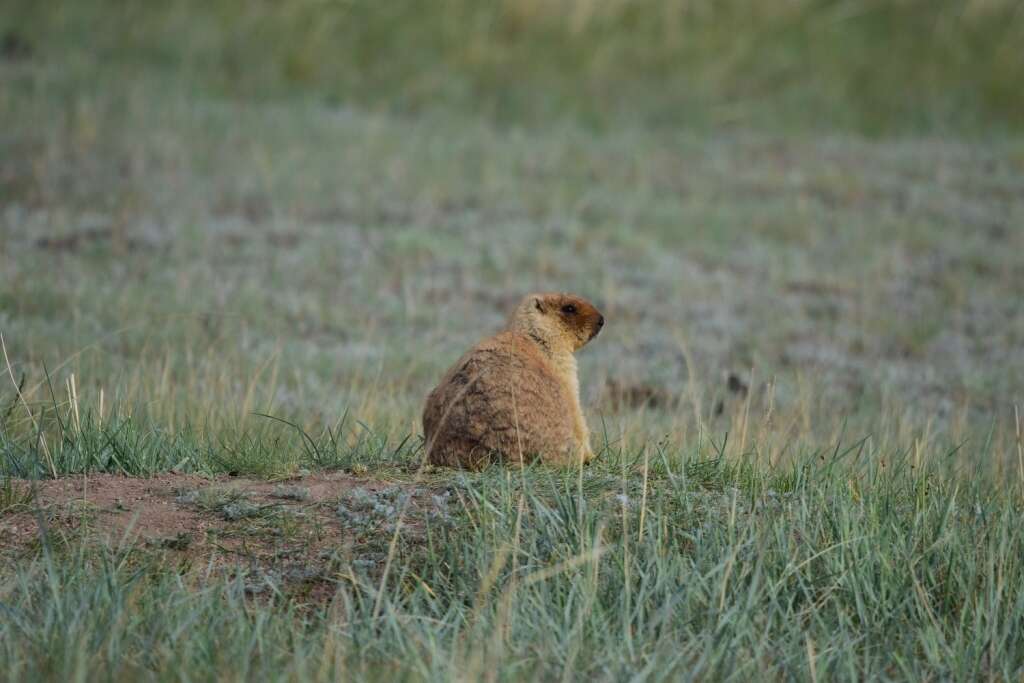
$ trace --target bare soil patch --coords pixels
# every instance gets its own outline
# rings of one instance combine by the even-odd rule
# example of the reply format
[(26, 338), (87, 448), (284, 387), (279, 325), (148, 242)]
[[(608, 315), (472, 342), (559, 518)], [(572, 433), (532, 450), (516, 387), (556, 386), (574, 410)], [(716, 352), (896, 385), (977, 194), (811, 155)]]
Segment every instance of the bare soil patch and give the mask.
[(358, 478), (342, 473), (319, 473), (277, 482), (226, 476), (208, 478), (189, 474), (163, 473), (147, 479), (100, 474), (34, 482), (12, 481), (18, 502), (0, 512), (0, 557), (17, 558), (36, 552), (44, 541), (58, 547), (73, 539), (107, 547), (157, 553), (182, 566), (209, 567), (232, 575), (243, 569), (253, 579), (252, 590), (257, 593), (269, 586), (307, 586), (310, 593), (326, 596), (337, 577), (357, 571), (371, 573), (382, 565), (404, 502), (406, 512), (401, 529), (399, 551), (406, 553), (422, 540), (428, 520), (446, 520), (448, 511), (439, 508), (447, 499), (424, 487)]

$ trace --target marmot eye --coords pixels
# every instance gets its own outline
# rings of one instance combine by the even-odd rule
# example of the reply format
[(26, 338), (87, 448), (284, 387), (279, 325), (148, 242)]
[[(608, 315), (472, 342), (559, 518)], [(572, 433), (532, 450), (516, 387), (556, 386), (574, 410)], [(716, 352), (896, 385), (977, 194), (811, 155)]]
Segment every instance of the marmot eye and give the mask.
[(571, 304), (567, 304), (561, 307), (561, 311), (568, 315), (573, 315), (577, 313), (577, 309), (575, 305)]

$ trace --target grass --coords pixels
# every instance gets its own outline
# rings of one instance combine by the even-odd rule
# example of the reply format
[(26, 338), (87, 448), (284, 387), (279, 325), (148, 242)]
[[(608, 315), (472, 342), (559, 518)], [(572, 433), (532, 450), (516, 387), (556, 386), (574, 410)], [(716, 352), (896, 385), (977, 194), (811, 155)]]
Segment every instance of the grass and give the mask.
[(0, 485), (0, 514), (15, 511), (26, 508), (33, 502), (34, 496), (34, 491), (30, 488), (27, 490), (15, 487), (12, 477), (6, 475)]
[(114, 64), (116, 77), (156, 66), (217, 96), (271, 98), (303, 96), (334, 103), (353, 103), (394, 112), (420, 113), (455, 104), (500, 122), (544, 126), (567, 116), (604, 129), (642, 120), (647, 125), (703, 128), (727, 126), (784, 128), (792, 131), (850, 129), (873, 134), (952, 129), (982, 136), (1022, 127), (1024, 60), (1018, 47), (1024, 36), (1024, 18), (1013, 0), (931, 0), (848, 2), (805, 0), (766, 3), (753, 0), (639, 0), (628, 2), (506, 0), (495, 2), (448, 0), (440, 7), (404, 0), (382, 4), (370, 1), (249, 3), (178, 1), (137, 9), (115, 0), (78, 0), (45, 4), (15, 0), (6, 19), (44, 53), (65, 52), (83, 77), (101, 76)]
[[(0, 23), (0, 48), (0, 565), (0, 662), (8, 679), (281, 680), (768, 679), (1019, 679), (1024, 673), (1023, 403), (1024, 145), (1019, 134), (1022, 17), (1013, 3), (585, 3), (446, 3), (430, 13), (410, 3), (169, 3), (147, 12), (102, 0), (13, 4)], [(609, 325), (580, 355), (582, 396), (600, 457), (581, 472), (538, 468), (467, 473), (422, 468), (419, 412), (424, 395), (467, 345), (500, 326), (512, 302), (529, 289), (577, 290), (600, 305)], [(199, 476), (167, 504), (217, 528), (148, 544), (100, 543), (92, 532), (108, 511), (48, 507), (45, 480), (73, 475), (170, 476)], [(331, 474), (360, 484), (327, 501), (306, 500), (310, 477)], [(230, 486), (236, 476), (276, 482), (258, 496)]]
[(963, 483), (940, 466), (915, 469), (894, 461), (884, 470), (877, 455), (863, 450), (768, 473), (748, 464), (660, 452), (644, 461), (605, 463), (581, 473), (497, 471), (463, 477), (457, 488), (456, 523), (435, 529), (425, 550), (382, 579), (340, 571), (331, 603), (312, 610), (276, 591), (253, 602), (251, 578), (242, 573), (229, 581), (197, 569), (183, 576), (142, 551), (89, 550), (58, 558), (44, 553), (5, 579), (0, 594), (8, 616), (0, 643), (9, 674), (30, 678), (60, 678), (85, 669), (100, 677), (138, 676), (177, 680), (196, 677), (329, 679), (342, 675), (372, 680), (389, 675), (419, 679), (591, 676), (603, 679), (724, 678), (766, 674), (774, 678), (1018, 678), (1024, 656), (1020, 500)]

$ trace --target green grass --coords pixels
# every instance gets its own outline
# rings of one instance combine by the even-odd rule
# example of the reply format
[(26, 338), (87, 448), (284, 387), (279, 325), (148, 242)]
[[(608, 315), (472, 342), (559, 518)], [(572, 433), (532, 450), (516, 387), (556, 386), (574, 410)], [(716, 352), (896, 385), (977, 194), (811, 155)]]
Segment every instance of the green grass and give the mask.
[(197, 569), (183, 575), (142, 551), (83, 550), (41, 555), (0, 581), (0, 599), (7, 617), (0, 628), (0, 648), (9, 676), (57, 680), (85, 670), (100, 678), (332, 679), (341, 675), (368, 680), (397, 676), (408, 679), (578, 677), (663, 680), (764, 676), (781, 679), (1017, 679), (1024, 664), (1024, 545), (1019, 494), (998, 494), (983, 486), (965, 484), (940, 464), (916, 470), (894, 460), (883, 470), (880, 455), (862, 449), (768, 473), (748, 463), (727, 464), (721, 459), (654, 451), (647, 459), (616, 459), (578, 473), (496, 471), (456, 478), (455, 523), (434, 528), (420, 553), (381, 576), (339, 570), (336, 593), (328, 606), (311, 608), (277, 590), (252, 596), (253, 584), (274, 580), (243, 573), (228, 581)]
[(759, 1), (641, 0), (630, 2), (507, 0), (487, 2), (447, 0), (439, 5), (403, 0), (383, 4), (369, 0), (240, 3), (176, 0), (153, 7), (103, 0), (40, 3), (15, 0), (5, 22), (33, 40), (42, 54), (65, 53), (83, 77), (96, 77), (113, 64), (117, 79), (152, 66), (169, 70), (176, 79), (197, 83), (210, 94), (265, 98), (304, 96), (335, 103), (356, 103), (390, 111), (419, 113), (455, 103), (498, 121), (546, 126), (554, 119), (573, 117), (604, 128), (640, 120), (648, 124), (705, 128), (724, 125), (769, 127), (797, 132), (842, 128), (878, 134), (925, 130), (966, 130), (983, 137), (1024, 126), (1024, 99), (1019, 84), (1024, 77), (1024, 20), (1015, 1), (934, 0), (843, 2), (832, 0)]
[[(10, 4), (0, 23), (32, 46), (28, 59), (5, 43), (0, 73), (0, 678), (27, 680), (581, 679), (1018, 680), (1024, 673), (1024, 454), (1018, 410), (1024, 403), (1024, 171), (1022, 17), (1014, 2), (542, 3), (164, 3), (157, 9), (100, 0)], [(426, 393), (466, 346), (499, 327), (517, 297), (533, 289), (571, 289), (595, 300), (609, 324), (579, 356), (583, 401), (600, 457), (581, 472), (531, 468), (467, 473), (422, 468), (419, 411)], [(317, 523), (341, 529), (314, 581), (279, 573), (244, 552), (202, 557), (202, 533), (153, 545), (100, 544), (87, 532), (105, 513), (42, 510), (41, 494), (16, 480), (100, 473), (146, 477), (168, 472), (279, 479), (329, 471), (372, 486), (315, 506)], [(212, 482), (169, 502), (216, 519), (224, 544), (302, 539), (312, 523), (276, 497), (267, 502)], [(440, 501), (435, 515), (405, 504), (404, 491)]]

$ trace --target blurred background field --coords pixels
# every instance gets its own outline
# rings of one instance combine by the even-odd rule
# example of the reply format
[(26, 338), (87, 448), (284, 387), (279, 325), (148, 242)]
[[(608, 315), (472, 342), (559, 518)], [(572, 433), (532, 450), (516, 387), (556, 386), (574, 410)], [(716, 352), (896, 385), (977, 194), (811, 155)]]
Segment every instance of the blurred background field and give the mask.
[[(155, 6), (85, 0), (69, 3), (9, 3), (3, 15), (1, 321), (11, 359), (30, 402), (54, 402), (43, 367), (59, 388), (75, 373), (77, 396), (95, 413), (125, 411), (167, 426), (251, 423), (253, 411), (280, 414), (312, 428), (332, 424), (347, 412), (387, 434), (417, 434), (419, 401), (464, 346), (500, 325), (512, 301), (530, 288), (578, 290), (605, 307), (611, 325), (582, 358), (584, 400), (608, 442), (636, 447), (654, 438), (684, 439), (704, 429), (741, 436), (731, 447), (746, 450), (753, 434), (774, 460), (801, 434), (819, 440), (841, 433), (962, 442), (973, 431), (1012, 457), (1013, 413), (1023, 382), (1024, 185), (1022, 12), (1014, 2), (502, 2), (496, 3), (170, 2)], [(7, 413), (16, 433), (35, 424), (20, 407)]]
[[(1012, 0), (758, 0), (248, 1), (6, 0), (0, 7), (0, 498), (0, 676), (14, 679), (219, 680), (486, 680), (749, 680), (1018, 680), (1024, 668), (1024, 441), (1024, 41), (1024, 9)], [(596, 301), (609, 323), (580, 356), (582, 395), (599, 458), (580, 472), (422, 470), (419, 414), (425, 394), (468, 345), (497, 329), (521, 294), (535, 289), (575, 291)], [(171, 535), (131, 542), (133, 523)]]
[(132, 78), (158, 70), (164, 78), (205, 96), (273, 100), (301, 97), (327, 104), (352, 104), (402, 114), (456, 107), (493, 121), (547, 127), (553, 118), (569, 117), (602, 128), (634, 124), (695, 127), (754, 126), (793, 132), (851, 130), (876, 134), (954, 129), (984, 136), (1024, 126), (1024, 53), (1024, 22), (1019, 1), (1007, 0), (723, 0), (469, 0), (370, 2), (365, 0), (211, 1), (175, 0), (154, 5), (110, 0), (44, 3), (10, 0), (3, 21), (45, 54), (60, 53), (62, 67), (83, 78)]

